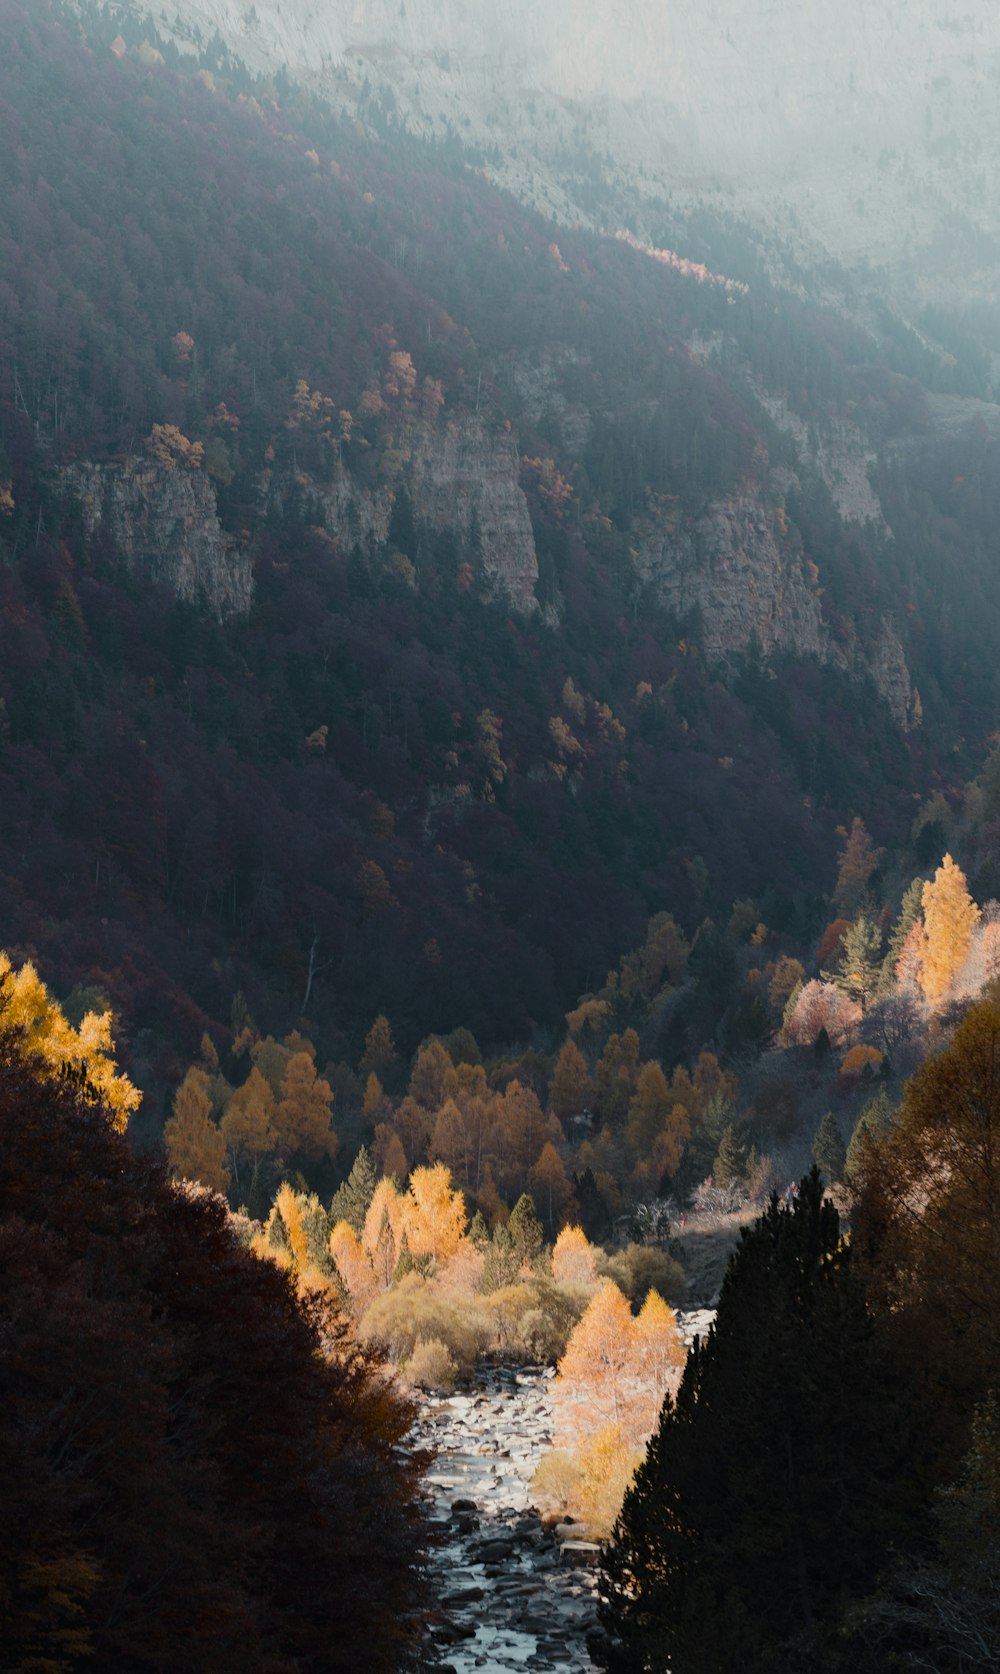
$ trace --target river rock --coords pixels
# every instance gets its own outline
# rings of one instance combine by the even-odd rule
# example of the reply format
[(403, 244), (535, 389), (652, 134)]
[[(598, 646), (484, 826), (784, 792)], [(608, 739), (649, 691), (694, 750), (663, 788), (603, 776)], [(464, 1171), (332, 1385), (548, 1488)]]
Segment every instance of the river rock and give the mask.
[(564, 1542), (560, 1549), (560, 1562), (565, 1566), (577, 1568), (586, 1567), (596, 1567), (600, 1558), (600, 1546), (595, 1543), (573, 1540)]

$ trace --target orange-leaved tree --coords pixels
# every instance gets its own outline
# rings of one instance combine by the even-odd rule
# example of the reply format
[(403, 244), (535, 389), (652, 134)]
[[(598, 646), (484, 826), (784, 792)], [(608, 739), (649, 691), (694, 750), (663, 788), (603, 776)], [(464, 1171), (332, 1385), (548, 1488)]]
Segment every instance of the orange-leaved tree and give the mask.
[(964, 874), (950, 855), (946, 854), (932, 881), (925, 884), (923, 891), (924, 928), (920, 982), (927, 1001), (934, 1008), (944, 1003), (969, 952), (973, 931), (980, 917), (979, 909), (971, 899)]
[(164, 1138), (170, 1170), (175, 1179), (192, 1181), (224, 1194), (230, 1185), (230, 1174), (225, 1165), (226, 1139), (211, 1117), (211, 1100), (206, 1089), (209, 1076), (200, 1068), (192, 1065), (174, 1096), (172, 1116), (165, 1125)]
[(553, 1247), (552, 1262), (553, 1277), (559, 1284), (586, 1286), (593, 1284), (596, 1278), (596, 1252), (580, 1226), (569, 1225), (562, 1228)]
[(414, 1169), (410, 1177), (408, 1195), (404, 1201), (403, 1222), (411, 1252), (414, 1256), (429, 1255), (436, 1261), (444, 1261), (455, 1254), (465, 1229), (467, 1217), (462, 1193), (453, 1189), (450, 1172), (443, 1163)]

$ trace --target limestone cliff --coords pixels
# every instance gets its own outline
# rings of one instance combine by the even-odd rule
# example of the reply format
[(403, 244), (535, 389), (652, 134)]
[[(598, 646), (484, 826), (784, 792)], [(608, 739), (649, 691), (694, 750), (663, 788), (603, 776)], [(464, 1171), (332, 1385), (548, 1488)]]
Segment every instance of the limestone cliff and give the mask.
[(843, 669), (855, 678), (871, 678), (900, 725), (906, 727), (913, 697), (903, 648), (889, 618), (883, 619), (871, 648), (835, 637), (823, 616), (820, 574), (808, 559), (779, 502), (772, 504), (749, 490), (711, 503), (702, 515), (688, 522), (672, 517), (646, 523), (635, 530), (634, 554), (638, 572), (666, 607), (681, 618), (697, 614), (700, 640), (708, 664), (722, 666), (734, 655), (756, 649), (765, 656), (780, 650), (813, 657)]
[(788, 538), (780, 508), (767, 506), (762, 499), (748, 492), (717, 501), (690, 523), (669, 518), (648, 524), (640, 533), (635, 548), (637, 568), (668, 608), (681, 618), (695, 611), (700, 615), (701, 638), (706, 659), (716, 663), (755, 644), (765, 656), (778, 649), (822, 658), (826, 649), (820, 597), (809, 583), (797, 542)]
[[(492, 590), (523, 612), (534, 610), (538, 565), (527, 502), (519, 482), (519, 464), (516, 443), (507, 432), (495, 432), (472, 416), (453, 419), (438, 428), (422, 427), (414, 434), (409, 458), (398, 484), (406, 488), (415, 515), (437, 531), (451, 530), (462, 540), (478, 530), (479, 560)], [(326, 527), (346, 548), (370, 552), (387, 541), (397, 487), (381, 484), (372, 489), (361, 485), (341, 468), (329, 483), (316, 489)]]
[(220, 620), (247, 612), (254, 592), (250, 553), (220, 527), (213, 484), (203, 471), (168, 466), (133, 457), (121, 465), (83, 463), (67, 468), (61, 475), (61, 486), (78, 502), (88, 537), (103, 536), (132, 571), (164, 583), (183, 600), (203, 604)]

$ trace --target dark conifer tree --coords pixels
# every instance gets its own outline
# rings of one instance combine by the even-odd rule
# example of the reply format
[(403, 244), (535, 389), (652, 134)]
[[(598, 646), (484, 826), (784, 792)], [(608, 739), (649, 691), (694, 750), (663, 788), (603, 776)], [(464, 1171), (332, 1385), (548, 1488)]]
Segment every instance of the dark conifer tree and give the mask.
[(911, 1453), (913, 1427), (906, 1393), (877, 1339), (834, 1206), (823, 1200), (821, 1179), (814, 1169), (788, 1209), (775, 1198), (753, 1228), (744, 1232), (725, 1277), (715, 1326), (690, 1356), (676, 1401), (666, 1400), (659, 1428), (627, 1497), (604, 1563), (601, 1613), (607, 1634), (604, 1665), (616, 1674), (720, 1674), (791, 1666), (797, 1649), (829, 1641), (843, 1603), (871, 1586), (894, 1546), (911, 1533), (922, 1495)]

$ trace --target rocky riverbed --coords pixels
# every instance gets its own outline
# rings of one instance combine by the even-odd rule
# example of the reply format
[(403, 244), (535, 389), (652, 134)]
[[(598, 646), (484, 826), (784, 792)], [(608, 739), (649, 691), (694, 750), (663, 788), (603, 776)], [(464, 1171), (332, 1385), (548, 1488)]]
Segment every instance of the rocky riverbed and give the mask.
[(432, 1632), (456, 1674), (482, 1670), (566, 1670), (574, 1674), (593, 1668), (586, 1637), (596, 1631), (596, 1545), (575, 1538), (572, 1524), (546, 1529), (531, 1504), (530, 1482), (543, 1453), (551, 1446), (550, 1370), (491, 1368), (481, 1371), (472, 1391), (428, 1403), (413, 1434), (416, 1444), (433, 1446), (438, 1455), (425, 1480), (435, 1544), (430, 1555), (440, 1608)]
[[(433, 1448), (437, 1456), (424, 1481), (434, 1541), (430, 1556), (438, 1608), (431, 1632), (443, 1652), (444, 1666), (459, 1674), (489, 1671), (561, 1669), (570, 1674), (585, 1674), (594, 1667), (589, 1646), (597, 1632), (597, 1548), (580, 1525), (543, 1520), (532, 1505), (530, 1483), (542, 1455), (552, 1446), (551, 1369), (492, 1367), (481, 1369), (468, 1392), (427, 1400), (412, 1435), (414, 1445)], [(681, 1316), (686, 1338), (706, 1329), (711, 1313)]]

